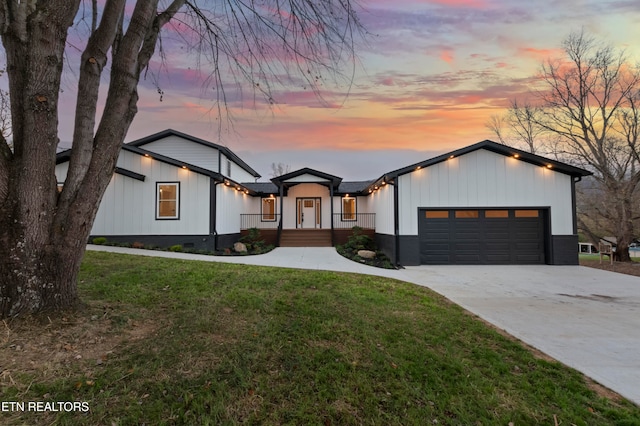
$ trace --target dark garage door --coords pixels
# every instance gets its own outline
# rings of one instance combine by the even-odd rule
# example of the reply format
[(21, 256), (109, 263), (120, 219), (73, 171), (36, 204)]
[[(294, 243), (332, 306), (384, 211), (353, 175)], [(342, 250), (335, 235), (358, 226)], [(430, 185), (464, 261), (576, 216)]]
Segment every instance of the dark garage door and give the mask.
[(419, 209), (419, 235), (421, 264), (545, 264), (544, 248), (545, 232), (544, 210), (528, 209), (471, 209), (441, 210)]

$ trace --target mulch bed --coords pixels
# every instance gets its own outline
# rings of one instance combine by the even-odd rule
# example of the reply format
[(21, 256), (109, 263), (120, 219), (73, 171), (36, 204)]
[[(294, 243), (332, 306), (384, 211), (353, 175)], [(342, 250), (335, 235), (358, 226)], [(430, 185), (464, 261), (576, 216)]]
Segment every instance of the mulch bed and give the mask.
[(580, 265), (595, 268), (616, 272), (640, 277), (640, 262), (614, 262), (612, 266), (608, 261), (603, 261), (601, 265), (600, 260), (586, 260), (580, 259)]

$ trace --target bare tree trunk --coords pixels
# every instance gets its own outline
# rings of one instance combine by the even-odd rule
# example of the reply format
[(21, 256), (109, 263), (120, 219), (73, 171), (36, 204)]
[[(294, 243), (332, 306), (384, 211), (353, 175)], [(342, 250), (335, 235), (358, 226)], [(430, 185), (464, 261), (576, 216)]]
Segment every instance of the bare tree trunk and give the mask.
[(14, 142), (14, 151), (3, 165), (6, 169), (0, 188), (6, 185), (6, 193), (0, 205), (0, 256), (4, 261), (0, 263), (0, 316), (10, 316), (52, 308), (63, 308), (73, 306), (78, 298), (75, 283), (79, 262), (78, 255), (69, 256), (69, 248), (58, 246), (59, 236), (51, 233), (51, 225), (56, 212), (56, 199), (55, 158), (58, 141), (57, 134), (58, 98), (67, 30), (72, 23), (80, 0), (70, 2), (58, 0), (49, 2), (48, 7), (37, 11), (34, 2), (7, 2), (0, 13), (0, 18), (6, 30), (1, 34), (6, 53), (11, 96)]
[[(12, 92), (12, 113), (14, 125), (14, 153), (0, 152), (6, 176), (0, 173), (0, 264), (0, 317), (7, 317), (44, 311), (72, 308), (78, 303), (77, 278), (89, 234), (103, 194), (112, 176), (122, 143), (137, 111), (137, 87), (140, 75), (152, 56), (160, 29), (183, 4), (185, 0), (175, 0), (164, 13), (157, 14), (157, 0), (137, 3), (125, 34), (118, 34), (116, 27), (126, 4), (124, 0), (109, 1), (102, 15), (108, 17), (93, 33), (81, 68), (79, 97), (74, 136), (74, 155), (63, 190), (58, 194), (55, 172), (55, 160), (57, 143), (57, 106), (67, 29), (73, 22), (79, 1), (75, 1), (75, 10), (71, 10), (67, 1), (59, 0), (39, 9), (25, 1), (12, 12), (24, 12), (24, 22), (13, 22), (14, 30), (3, 33), (3, 43), (7, 52), (8, 70)], [(121, 39), (113, 53), (113, 68), (105, 108), (95, 136), (93, 130), (100, 75), (106, 61), (105, 53), (119, 35)], [(29, 26), (28, 38), (25, 28)]]

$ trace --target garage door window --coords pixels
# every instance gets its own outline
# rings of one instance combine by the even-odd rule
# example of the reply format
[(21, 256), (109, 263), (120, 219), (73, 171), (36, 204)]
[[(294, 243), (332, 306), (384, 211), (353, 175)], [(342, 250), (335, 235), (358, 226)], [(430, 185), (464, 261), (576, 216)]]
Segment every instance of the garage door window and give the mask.
[(509, 214), (508, 210), (488, 210), (486, 211), (485, 212), (485, 217), (488, 218), (508, 218)]
[(537, 210), (516, 210), (515, 213), (515, 217), (518, 218), (535, 218), (539, 217), (539, 211)]
[(480, 213), (476, 210), (458, 210), (456, 211), (455, 212), (455, 218), (478, 218)]
[(448, 219), (449, 217), (449, 212), (447, 211), (426, 211), (425, 217), (428, 219)]

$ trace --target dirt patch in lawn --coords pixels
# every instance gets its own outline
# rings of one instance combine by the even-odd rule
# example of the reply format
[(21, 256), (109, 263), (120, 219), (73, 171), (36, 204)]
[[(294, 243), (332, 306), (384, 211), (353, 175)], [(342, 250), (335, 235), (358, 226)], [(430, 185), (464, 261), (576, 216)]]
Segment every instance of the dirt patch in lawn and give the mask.
[(608, 262), (604, 261), (601, 264), (599, 260), (590, 260), (580, 259), (580, 265), (619, 273), (636, 276), (640, 276), (640, 262), (615, 262), (612, 264)]
[(60, 377), (71, 371), (80, 371), (88, 377), (109, 358), (114, 356), (123, 346), (144, 338), (156, 332), (158, 328), (158, 324), (143, 320), (139, 321), (127, 320), (122, 323), (115, 323), (108, 313), (111, 309), (94, 309), (90, 308), (55, 316), (40, 315), (36, 317), (21, 318), (0, 321), (0, 389), (5, 385), (20, 385), (17, 377), (25, 374), (35, 374), (43, 379)]

